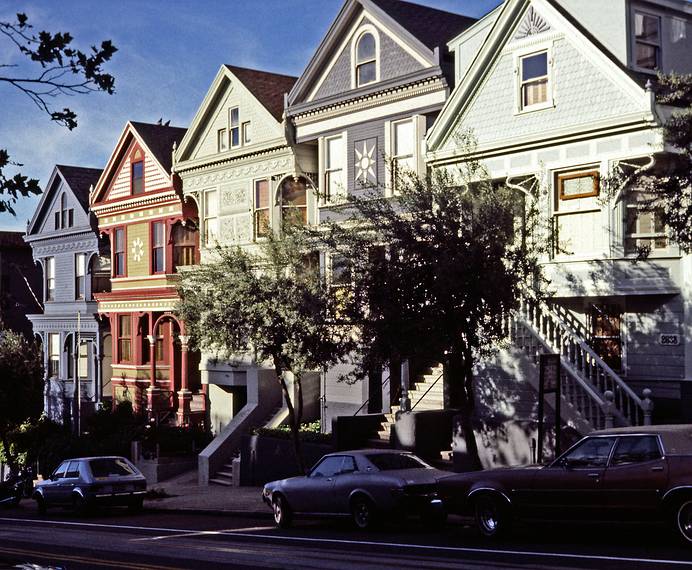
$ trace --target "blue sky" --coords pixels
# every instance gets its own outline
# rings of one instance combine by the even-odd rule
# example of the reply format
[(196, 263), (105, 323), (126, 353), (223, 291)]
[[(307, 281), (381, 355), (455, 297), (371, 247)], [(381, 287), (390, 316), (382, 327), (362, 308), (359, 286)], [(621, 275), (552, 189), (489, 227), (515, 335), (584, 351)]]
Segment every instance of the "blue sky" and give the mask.
[[(161, 117), (177, 126), (188, 126), (220, 65), (225, 63), (295, 75), (300, 74), (342, 5), (342, 0), (112, 0), (14, 1), (0, 0), (0, 21), (13, 20), (15, 12), (25, 12), (37, 30), (68, 31), (75, 37), (73, 44), (82, 50), (105, 39), (111, 39), (119, 50), (106, 68), (116, 76), (116, 95), (99, 94), (59, 99), (54, 104), (59, 109), (68, 106), (78, 113), (79, 126), (72, 132), (51, 122), (46, 115), (37, 110), (27, 97), (8, 84), (0, 81), (0, 148), (7, 148), (12, 158), (23, 163), (22, 173), (46, 183), (55, 163), (103, 168), (127, 120), (155, 122)], [(423, 4), (476, 17), (486, 13), (499, 4), (501, 0), (417, 0)], [(17, 218), (0, 213), (0, 229), (25, 230), (39, 199), (31, 198), (17, 203)], [(24, 62), (9, 42), (0, 36), (0, 64)]]

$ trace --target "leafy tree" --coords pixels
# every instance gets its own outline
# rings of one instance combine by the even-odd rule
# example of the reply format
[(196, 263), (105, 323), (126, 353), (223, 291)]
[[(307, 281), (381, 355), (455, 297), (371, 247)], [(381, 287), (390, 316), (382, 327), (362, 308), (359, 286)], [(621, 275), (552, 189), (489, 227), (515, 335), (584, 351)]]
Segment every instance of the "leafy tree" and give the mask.
[(436, 170), (426, 177), (397, 173), (397, 197), (383, 198), (383, 188), (369, 190), (364, 196), (350, 199), (348, 223), (333, 222), (311, 233), (338, 259), (343, 259), (350, 269), (352, 284), (348, 295), (342, 295), (342, 316), (359, 328), (359, 376), (379, 366), (396, 366), (397, 362), (406, 359), (446, 363), (445, 384), (447, 407), (459, 408), (469, 457), (480, 469), (480, 463), (473, 427), (475, 397), (474, 366), (481, 357), (493, 351), (506, 336), (503, 324), (505, 315), (517, 306), (522, 287), (540, 284), (538, 259), (547, 241), (539, 237), (540, 223), (536, 199), (528, 199), (516, 190), (494, 184), (476, 161), (470, 160), (457, 170)]
[[(252, 253), (237, 247), (216, 247), (214, 260), (183, 273), (179, 290), (181, 298), (178, 310), (191, 336), (191, 343), (201, 349), (227, 359), (239, 358), (250, 355), (259, 363), (267, 363), (273, 368), (287, 407), (298, 465), (305, 469), (300, 446), (299, 431), (303, 413), (302, 375), (308, 371), (316, 371), (339, 362), (353, 347), (350, 328), (334, 319), (335, 301), (320, 278), (318, 264), (305, 252), (304, 245), (296, 236), (287, 233), (283, 239), (270, 239), (258, 253)], [(293, 377), (294, 398), (291, 394), (289, 375)]]
[[(36, 420), (41, 414), (43, 407), (43, 368), (41, 352), (35, 343), (29, 341), (22, 335), (9, 330), (0, 330), (0, 441), (4, 450), (8, 450), (7, 439), (9, 432), (17, 427), (27, 420)], [(13, 464), (12, 457), (8, 457), (9, 462)]]
[[(100, 47), (93, 46), (86, 53), (71, 46), (73, 38), (69, 32), (52, 33), (45, 30), (35, 33), (25, 13), (16, 13), (16, 21), (0, 21), (0, 35), (13, 44), (24, 58), (24, 65), (0, 63), (0, 81), (21, 91), (33, 102), (40, 111), (46, 113), (51, 120), (71, 130), (77, 126), (77, 114), (69, 108), (57, 109), (51, 103), (59, 97), (86, 94), (100, 91), (114, 94), (114, 77), (103, 70), (103, 66), (117, 50), (110, 40), (102, 41)], [(13, 176), (7, 174), (7, 169), (24, 166), (11, 159), (7, 149), (0, 148), (0, 196), (7, 196), (0, 199), (0, 213), (6, 211), (15, 216), (13, 206), (19, 198), (41, 193), (38, 181), (18, 173)]]
[[(639, 168), (627, 167), (611, 174), (606, 181), (606, 196), (611, 199), (616, 196), (624, 196), (623, 189), (628, 190), (636, 189), (639, 195), (636, 205), (639, 212), (653, 213), (661, 226), (665, 226), (668, 237), (688, 253), (692, 252), (692, 74), (685, 75), (675, 74), (659, 74), (656, 83), (653, 87), (659, 107), (664, 117), (663, 128), (664, 139), (669, 148), (667, 155), (658, 157), (655, 166)], [(647, 247), (639, 247), (640, 257), (646, 257), (651, 249)]]

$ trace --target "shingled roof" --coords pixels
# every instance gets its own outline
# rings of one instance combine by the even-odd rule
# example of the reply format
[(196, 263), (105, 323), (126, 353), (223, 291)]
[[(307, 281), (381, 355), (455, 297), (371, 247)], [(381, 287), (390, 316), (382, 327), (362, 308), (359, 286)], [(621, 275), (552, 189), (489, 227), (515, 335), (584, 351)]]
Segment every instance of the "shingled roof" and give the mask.
[(370, 0), (384, 11), (404, 28), (430, 49), (444, 45), (476, 22), (476, 18), (466, 16), (400, 0)]
[(284, 94), (289, 92), (297, 80), (297, 77), (290, 76), (229, 65), (225, 67), (231, 71), (267, 110), (279, 121), (283, 119), (284, 103)]
[(179, 144), (184, 136), (186, 131), (185, 128), (145, 123), (130, 121), (130, 123), (140, 136), (146, 145), (166, 172), (170, 173), (172, 166), (172, 154), (173, 144)]
[(89, 191), (91, 186), (96, 184), (102, 172), (102, 169), (63, 165), (55, 165), (60, 172), (66, 182), (72, 190), (74, 194), (85, 211), (88, 210), (89, 202)]

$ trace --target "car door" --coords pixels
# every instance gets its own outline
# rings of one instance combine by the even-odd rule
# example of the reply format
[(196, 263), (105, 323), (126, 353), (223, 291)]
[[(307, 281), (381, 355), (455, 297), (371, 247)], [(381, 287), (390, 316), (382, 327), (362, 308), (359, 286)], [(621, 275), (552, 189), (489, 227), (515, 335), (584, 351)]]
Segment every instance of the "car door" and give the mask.
[(287, 491), (287, 499), (292, 509), (297, 512), (329, 513), (334, 502), (333, 489), (336, 475), (340, 472), (343, 461), (343, 456), (325, 456), (313, 469), (308, 476), (291, 481), (290, 487)]
[(648, 520), (659, 507), (662, 495), (667, 486), (668, 474), (667, 463), (663, 456), (659, 438), (654, 435), (628, 435), (619, 437), (604, 476), (603, 486), (608, 495), (607, 506), (609, 516), (616, 519), (631, 519)]
[(340, 471), (335, 477), (333, 491), (333, 501), (330, 507), (330, 512), (337, 513), (350, 513), (350, 497), (353, 490), (357, 487), (363, 485), (365, 479), (372, 479), (372, 476), (359, 472), (354, 456), (344, 455)]
[(72, 500), (72, 492), (79, 481), (79, 461), (70, 461), (67, 467), (65, 474), (57, 482), (57, 495), (56, 502), (62, 504), (69, 504)]
[(44, 498), (48, 504), (59, 502), (59, 486), (66, 472), (69, 465), (69, 461), (64, 461), (59, 465), (51, 475), (50, 480), (41, 486)]
[(615, 436), (595, 436), (584, 439), (553, 464), (536, 472), (531, 484), (531, 489), (526, 493), (524, 505), (528, 515), (549, 519), (580, 518), (590, 518), (601, 512), (606, 501), (606, 494), (603, 488), (603, 477), (609, 457), (616, 440)]

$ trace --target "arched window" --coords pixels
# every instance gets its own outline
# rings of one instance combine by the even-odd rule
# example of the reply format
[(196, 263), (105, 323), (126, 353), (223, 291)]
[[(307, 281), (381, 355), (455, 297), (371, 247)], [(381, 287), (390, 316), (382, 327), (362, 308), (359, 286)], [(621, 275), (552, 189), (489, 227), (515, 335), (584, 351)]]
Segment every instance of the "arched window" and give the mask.
[(307, 224), (307, 192), (306, 190), (307, 182), (305, 178), (292, 178), (288, 178), (282, 183), (280, 197), (281, 203), (282, 219), (284, 223), (295, 225), (302, 225)]
[(362, 34), (358, 40), (356, 47), (356, 66), (355, 70), (356, 88), (376, 81), (377, 77), (377, 70), (376, 41), (374, 36), (370, 31)]

